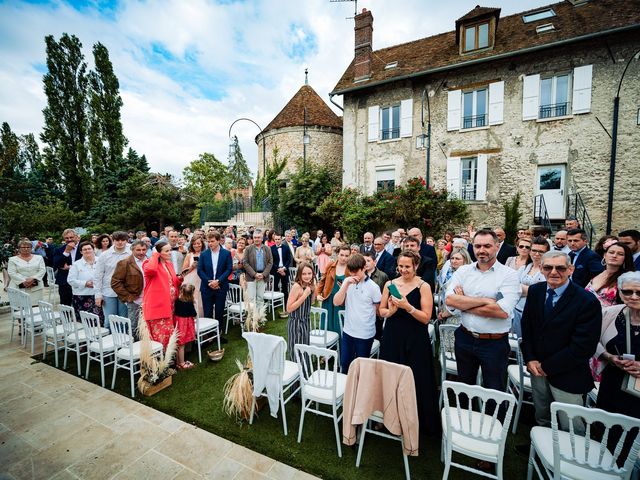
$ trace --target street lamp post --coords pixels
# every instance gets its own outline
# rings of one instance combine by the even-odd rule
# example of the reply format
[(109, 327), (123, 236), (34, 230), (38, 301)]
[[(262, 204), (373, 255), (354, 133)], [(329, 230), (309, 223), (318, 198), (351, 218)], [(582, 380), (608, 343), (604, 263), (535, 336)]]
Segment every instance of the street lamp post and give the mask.
[(426, 172), (425, 185), (427, 189), (430, 187), (430, 157), (431, 135), (430, 105), (429, 94), (426, 85), (421, 96), (421, 120), (422, 130), (424, 131), (425, 127), (424, 114), (424, 107), (425, 99), (426, 97), (427, 109), (427, 133), (417, 137), (420, 141), (420, 145), (423, 149), (425, 146), (425, 139), (426, 141)]
[(640, 54), (640, 50), (638, 50), (630, 58), (627, 63), (620, 79), (616, 95), (614, 99), (613, 117), (612, 138), (611, 150), (609, 182), (607, 209), (607, 216), (606, 235), (610, 234), (612, 229), (612, 221), (613, 201), (615, 181), (615, 170), (617, 149), (618, 118), (619, 114), (620, 92), (623, 80), (632, 60)]
[[(248, 121), (254, 124), (260, 131), (259, 133), (262, 137), (263, 164), (263, 175), (267, 174), (266, 173), (266, 143), (263, 130), (254, 120), (245, 117), (241, 117), (233, 121), (229, 128), (228, 136), (230, 141), (229, 148), (229, 155), (231, 156), (235, 154), (235, 143), (232, 141), (231, 134), (232, 127), (238, 122), (243, 120)], [(259, 174), (259, 168), (258, 171)]]

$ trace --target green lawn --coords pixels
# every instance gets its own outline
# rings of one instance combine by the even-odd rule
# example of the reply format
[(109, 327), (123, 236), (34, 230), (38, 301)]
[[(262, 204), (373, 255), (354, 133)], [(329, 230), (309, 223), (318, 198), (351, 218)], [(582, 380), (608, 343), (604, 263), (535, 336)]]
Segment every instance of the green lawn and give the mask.
[[(237, 371), (236, 358), (244, 362), (247, 355), (246, 343), (241, 337), (239, 327), (235, 326), (230, 330), (224, 359), (218, 363), (211, 363), (206, 357), (202, 364), (197, 364), (197, 353), (195, 349), (187, 357), (198, 366), (190, 370), (180, 371), (173, 377), (173, 385), (150, 398), (136, 393), (137, 401), (287, 464), (325, 479), (346, 479), (367, 478), (398, 479), (404, 478), (400, 443), (372, 435), (366, 437), (361, 468), (355, 468), (356, 448), (343, 445), (343, 458), (337, 456), (333, 426), (330, 419), (310, 414), (305, 415), (305, 425), (301, 444), (296, 441), (300, 415), (299, 400), (294, 399), (286, 405), (289, 433), (287, 437), (283, 435), (282, 420), (271, 417), (267, 407), (251, 425), (244, 423), (240, 424), (222, 412), (223, 385)], [(419, 457), (410, 457), (412, 479), (434, 479), (442, 477), (443, 467), (440, 461), (440, 438), (425, 439), (421, 438)], [(525, 406), (517, 435), (508, 438), (505, 454), (504, 479), (521, 479), (526, 477), (527, 459), (514, 453), (513, 445), (527, 443), (532, 413)], [(286, 337), (286, 318), (267, 322), (265, 332)], [(125, 396), (131, 395), (127, 374), (123, 370), (116, 384), (116, 391)], [(100, 384), (99, 367), (94, 363), (88, 380)], [(455, 479), (469, 478), (469, 474), (453, 468), (450, 478)], [(66, 370), (72, 374), (76, 373), (75, 356), (70, 355), (70, 364)], [(112, 370), (108, 368), (106, 374), (110, 384)], [(47, 362), (52, 364), (54, 356), (48, 355)]]

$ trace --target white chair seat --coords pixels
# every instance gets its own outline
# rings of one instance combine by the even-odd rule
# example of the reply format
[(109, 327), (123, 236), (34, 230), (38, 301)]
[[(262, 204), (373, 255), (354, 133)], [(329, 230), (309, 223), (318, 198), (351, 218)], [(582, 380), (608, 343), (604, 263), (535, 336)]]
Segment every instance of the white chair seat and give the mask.
[[(552, 428), (548, 428), (536, 426), (532, 428), (530, 435), (539, 456), (548, 467), (554, 468)], [(581, 467), (561, 460), (560, 467), (563, 478), (582, 480), (592, 479), (596, 480), (607, 480), (620, 479), (619, 475), (608, 475), (604, 474), (600, 471), (594, 476), (594, 471), (587, 466)], [(598, 460), (600, 449), (600, 443), (593, 440), (589, 440), (589, 454), (588, 463), (596, 464), (610, 464), (613, 457), (609, 451), (605, 450), (602, 462)], [(571, 457), (571, 447), (570, 432), (558, 431), (559, 445), (561, 455), (567, 454)], [(576, 456), (580, 461), (584, 461), (585, 441), (585, 437), (574, 435)]]
[[(114, 351), (115, 347), (114, 340), (112, 335), (106, 335), (102, 339), (103, 352), (110, 352)], [(89, 349), (93, 352), (100, 352), (100, 345), (98, 341), (89, 343)]]
[(264, 299), (269, 301), (274, 300), (284, 299), (284, 293), (275, 291), (265, 291), (264, 294)]
[(458, 374), (457, 369), (457, 363), (455, 360), (447, 358), (445, 362), (446, 366), (446, 372), (452, 375), (456, 375)]
[(239, 314), (243, 311), (243, 309), (240, 304), (229, 304), (227, 308), (229, 312), (231, 312)]
[(335, 344), (339, 341), (339, 337), (338, 333), (331, 331), (327, 331), (326, 340), (326, 346), (324, 340), (324, 332), (320, 330), (310, 330), (310, 345), (322, 347), (331, 346)]
[[(321, 403), (332, 403), (332, 394), (331, 390), (317, 387), (307, 384), (306, 383), (303, 387), (305, 395), (308, 398)], [(311, 376), (309, 380), (310, 383), (320, 383), (328, 385), (332, 385), (334, 372), (327, 372), (323, 370), (316, 370)], [(336, 400), (340, 403), (345, 391), (347, 376), (341, 373), (337, 373), (336, 384)]]
[(380, 348), (380, 341), (374, 338), (371, 350), (371, 356), (375, 355), (379, 352)]
[(297, 363), (291, 361), (285, 360), (283, 375), (283, 387), (293, 382), (297, 378), (299, 377), (299, 369)]
[[(465, 454), (476, 457), (479, 455), (486, 457), (497, 457), (499, 453), (499, 444), (502, 428), (502, 424), (496, 420), (490, 433), (492, 417), (488, 415), (477, 412), (472, 412), (471, 422), (472, 426), (472, 431), (479, 431), (481, 418), (484, 417), (483, 428), (483, 433), (490, 438), (486, 440), (473, 438), (459, 434), (454, 430), (460, 428), (460, 421), (457, 413), (452, 410), (451, 417), (451, 423), (454, 429), (452, 433), (452, 445), (453, 449)], [(468, 429), (469, 421), (469, 413), (466, 409), (459, 413), (462, 421), (462, 428)], [(441, 414), (443, 431), (443, 435), (447, 435), (446, 409), (442, 409)]]
[(509, 337), (509, 344), (512, 351), (515, 351), (518, 347), (518, 339), (514, 337), (510, 336)]
[[(116, 353), (117, 359), (130, 360), (131, 349), (125, 347), (120, 349)], [(140, 354), (141, 342), (137, 341), (132, 344), (133, 359), (136, 360), (140, 358)], [(162, 351), (163, 347), (161, 343), (155, 341), (151, 341), (151, 348), (153, 354), (158, 353)]]
[(219, 321), (215, 319), (211, 318), (202, 317), (198, 319), (197, 327), (199, 332), (205, 332), (213, 329), (219, 326)]
[(61, 338), (64, 337), (64, 329), (62, 325), (57, 325), (53, 328), (48, 328), (44, 330), (45, 335), (48, 337), (54, 337), (54, 335)]
[[(70, 343), (75, 343), (82, 342), (86, 341), (87, 336), (85, 331), (79, 326), (79, 330), (67, 336), (67, 341)], [(103, 337), (106, 336), (110, 333), (108, 329), (103, 327), (101, 327), (95, 332)], [(77, 335), (77, 340), (76, 338)]]
[[(520, 380), (519, 373), (519, 366), (514, 364), (508, 366), (508, 374), (509, 378), (514, 385), (519, 385)], [(531, 378), (526, 371), (523, 377), (524, 387), (524, 391), (531, 391)]]

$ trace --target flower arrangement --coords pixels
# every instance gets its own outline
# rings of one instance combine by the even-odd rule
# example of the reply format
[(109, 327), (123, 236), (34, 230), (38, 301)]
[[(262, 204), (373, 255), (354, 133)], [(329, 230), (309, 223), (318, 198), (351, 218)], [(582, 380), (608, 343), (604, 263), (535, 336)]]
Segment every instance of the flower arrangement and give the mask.
[(263, 303), (260, 307), (257, 307), (255, 303), (251, 302), (246, 302), (246, 313), (247, 317), (245, 321), (245, 331), (254, 332), (259, 332), (261, 328), (265, 325), (267, 320), (266, 315), (266, 304)]
[(138, 334), (141, 343), (140, 350), (141, 374), (137, 383), (139, 391), (144, 394), (152, 387), (160, 383), (175, 373), (175, 369), (169, 367), (177, 351), (178, 333), (177, 329), (174, 329), (167, 346), (166, 350), (158, 355), (152, 353), (152, 339), (141, 309), (138, 324)]
[(223, 410), (227, 415), (235, 417), (237, 421), (248, 420), (250, 416), (253, 397), (253, 388), (251, 372), (252, 368), (250, 357), (244, 366), (237, 358), (236, 363), (240, 371), (228, 379), (224, 386)]

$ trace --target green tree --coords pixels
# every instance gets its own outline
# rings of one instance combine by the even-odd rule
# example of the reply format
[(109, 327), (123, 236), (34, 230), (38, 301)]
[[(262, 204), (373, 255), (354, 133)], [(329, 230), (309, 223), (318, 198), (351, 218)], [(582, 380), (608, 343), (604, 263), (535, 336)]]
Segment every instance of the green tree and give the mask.
[(521, 197), (521, 193), (519, 190), (510, 201), (506, 201), (503, 206), (504, 209), (505, 219), (504, 229), (507, 243), (515, 243), (519, 225), (522, 214), (520, 210)]
[(237, 136), (233, 137), (234, 152), (232, 156), (230, 156), (228, 168), (230, 183), (230, 188), (235, 189), (240, 189), (247, 188), (252, 178), (251, 172), (242, 153), (239, 145)]
[(91, 170), (87, 140), (88, 123), (86, 106), (88, 85), (87, 68), (82, 51), (82, 45), (78, 37), (64, 33), (58, 42), (50, 35), (45, 37), (48, 72), (43, 77), (44, 89), (48, 104), (43, 111), (44, 119), (44, 128), (40, 139), (46, 144), (45, 157), (47, 172), (63, 189), (67, 205), (76, 210), (87, 211), (91, 204)]
[(217, 193), (224, 195), (229, 191), (230, 185), (229, 174), (225, 165), (220, 162), (212, 153), (202, 153), (198, 159), (192, 161), (188, 166), (183, 169), (184, 188), (187, 194), (191, 195), (197, 203), (213, 201)]
[(278, 181), (278, 177), (282, 174), (290, 157), (286, 156), (280, 159), (279, 150), (276, 146), (272, 152), (273, 161), (267, 163), (265, 171), (262, 177), (257, 178), (254, 190), (254, 201), (259, 207), (265, 200), (269, 199), (273, 210), (277, 210)]

